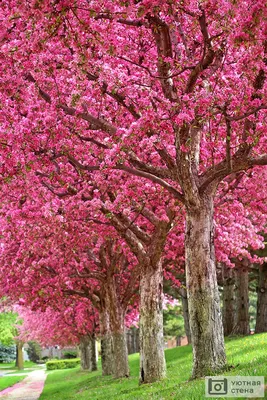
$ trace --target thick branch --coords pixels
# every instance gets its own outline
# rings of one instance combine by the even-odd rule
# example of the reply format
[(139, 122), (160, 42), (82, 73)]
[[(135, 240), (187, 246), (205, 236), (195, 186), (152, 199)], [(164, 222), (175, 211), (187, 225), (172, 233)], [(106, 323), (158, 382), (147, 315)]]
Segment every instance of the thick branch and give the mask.
[(174, 195), (174, 197), (178, 199), (183, 203), (184, 203), (184, 197), (182, 193), (181, 193), (171, 185), (162, 179), (159, 178), (149, 173), (142, 171), (129, 167), (123, 165), (121, 166), (117, 166), (116, 169), (122, 170), (129, 173), (130, 174), (138, 176), (149, 179), (151, 181), (157, 183), (161, 186), (167, 189), (170, 193)]
[(254, 108), (247, 112), (241, 115), (240, 115), (233, 117), (228, 116), (227, 119), (230, 121), (239, 121), (248, 117), (258, 112), (258, 111), (267, 109), (267, 105), (261, 105), (261, 106)]
[[(84, 120), (88, 122), (99, 129), (108, 133), (115, 134), (117, 130), (117, 128), (113, 125), (104, 119), (102, 118), (97, 118), (92, 115), (92, 114), (85, 112), (78, 112), (75, 108), (71, 107), (66, 106), (68, 105), (62, 104), (58, 104), (58, 108), (63, 110), (67, 115), (75, 116)], [(36, 81), (30, 73), (26, 75), (26, 79), (31, 82), (33, 82), (37, 85), (39, 92), (40, 96), (47, 102), (51, 104), (51, 96), (40, 88), (39, 87)]]
[(163, 59), (167, 57), (172, 58), (172, 46), (169, 27), (166, 23), (157, 16), (153, 16), (149, 15), (147, 18), (150, 24), (157, 48), (158, 60), (158, 64), (157, 66), (159, 75), (163, 78), (160, 78), (162, 89), (165, 97), (171, 101), (177, 101), (177, 94), (176, 89), (172, 80), (170, 76), (172, 76), (169, 63)]
[(205, 12), (206, 11), (202, 10), (202, 13), (200, 17), (199, 16), (199, 21), (200, 27), (204, 42), (204, 52), (202, 60), (199, 62), (189, 76), (186, 87), (185, 92), (186, 93), (191, 93), (193, 90), (199, 76), (201, 72), (209, 67), (212, 63), (214, 59), (215, 53), (213, 49), (212, 48), (211, 43), (208, 32), (207, 27)]
[(151, 237), (145, 232), (126, 216), (123, 214), (121, 213), (116, 215), (119, 220), (125, 225), (125, 230), (129, 229), (135, 234), (137, 238), (143, 242), (145, 244), (149, 244), (151, 240)]
[(133, 166), (151, 174), (158, 176), (160, 178), (166, 179), (167, 178), (172, 179), (172, 175), (169, 170), (170, 169), (155, 166), (145, 163), (138, 158), (135, 154), (134, 152), (130, 151), (129, 154), (130, 161)]

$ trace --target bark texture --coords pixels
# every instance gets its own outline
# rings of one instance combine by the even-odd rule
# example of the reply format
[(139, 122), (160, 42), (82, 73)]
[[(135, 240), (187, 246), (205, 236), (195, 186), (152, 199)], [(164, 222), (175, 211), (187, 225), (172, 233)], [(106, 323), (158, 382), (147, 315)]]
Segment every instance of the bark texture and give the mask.
[(128, 354), (131, 354), (136, 353), (140, 351), (139, 342), (139, 329), (134, 327), (131, 327), (127, 332), (127, 342)]
[(259, 276), (257, 292), (258, 296), (257, 303), (257, 309), (256, 322), (255, 333), (267, 332), (267, 263), (263, 263), (265, 264), (259, 266)]
[(236, 295), (236, 304), (235, 321), (235, 325), (233, 331), (234, 334), (239, 335), (246, 335), (250, 334), (249, 319), (249, 302), (248, 279), (248, 270), (247, 265), (244, 265), (244, 262), (235, 267), (235, 273)]
[(223, 327), (221, 314), (219, 293), (217, 283), (215, 260), (214, 245), (213, 208), (213, 199), (209, 196), (203, 196), (202, 200), (197, 208), (191, 207), (187, 209), (186, 226), (186, 279), (188, 290), (189, 314), (193, 348), (193, 367), (192, 378), (208, 375), (211, 371), (219, 370), (225, 366), (226, 360), (224, 345)]
[(187, 337), (188, 343), (189, 345), (191, 342), (191, 334), (189, 318), (189, 311), (188, 300), (186, 290), (184, 290), (184, 295), (181, 295), (182, 305), (183, 314), (185, 331)]
[(114, 364), (113, 349), (113, 345), (112, 336), (110, 336), (106, 335), (106, 336), (101, 338), (101, 353), (102, 371), (102, 375), (104, 376), (108, 375), (112, 375), (114, 371)]
[(126, 338), (126, 333), (123, 328), (122, 332), (117, 332), (113, 334), (114, 354), (114, 377), (117, 378), (125, 377), (129, 377), (130, 371), (129, 372), (128, 356), (128, 352)]
[(111, 331), (110, 326), (110, 319), (106, 308), (99, 313), (100, 321), (101, 346), (101, 355), (102, 371), (102, 375), (104, 376), (108, 375), (112, 375), (114, 371), (114, 360), (113, 343)]
[(96, 346), (94, 337), (90, 335), (85, 335), (80, 338), (80, 348), (81, 366), (82, 370), (86, 370), (90, 372), (93, 371), (97, 370), (96, 351)]
[(233, 333), (235, 322), (235, 284), (234, 273), (233, 269), (223, 265), (222, 266), (223, 291), (223, 319), (224, 335), (227, 336), (231, 335)]
[(140, 383), (149, 383), (163, 379), (166, 375), (166, 365), (164, 351), (163, 323), (162, 304), (162, 289), (163, 285), (162, 264), (160, 260), (155, 267), (146, 267), (143, 272), (140, 284), (140, 321), (139, 325), (140, 331)]
[(97, 345), (95, 337), (95, 335), (94, 334), (91, 338), (91, 359), (92, 371), (96, 371), (98, 369), (97, 364), (98, 358), (97, 349)]
[(102, 304), (104, 307), (106, 315), (106, 318), (109, 322), (110, 329), (110, 333), (112, 337), (112, 341), (113, 363), (114, 363), (112, 372), (115, 378), (128, 377), (130, 375), (128, 359), (128, 352), (126, 339), (125, 320), (125, 314), (127, 307), (121, 300), (117, 288), (114, 274), (107, 274), (107, 280), (104, 285), (101, 298)]

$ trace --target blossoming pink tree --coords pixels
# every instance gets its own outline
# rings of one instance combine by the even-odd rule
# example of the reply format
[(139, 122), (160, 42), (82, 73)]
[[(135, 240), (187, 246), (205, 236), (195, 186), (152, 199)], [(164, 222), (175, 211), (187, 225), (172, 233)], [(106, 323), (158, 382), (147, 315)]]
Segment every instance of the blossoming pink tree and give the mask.
[(59, 345), (62, 347), (77, 345), (80, 347), (81, 367), (84, 370), (93, 371), (97, 369), (96, 346), (95, 338), (97, 331), (96, 323), (98, 319), (96, 313), (92, 308), (90, 314), (90, 304), (87, 300), (79, 301), (72, 299), (62, 299), (61, 306), (56, 310), (52, 307), (48, 307), (43, 311), (37, 310), (33, 311), (29, 308), (16, 305), (15, 308), (23, 322), (18, 328), (18, 339), (24, 342), (32, 340), (36, 341), (44, 346), (52, 346)]
[[(94, 308), (99, 316), (99, 320), (102, 349), (102, 370), (104, 375), (115, 373), (115, 377), (129, 376), (129, 372), (125, 331), (126, 326), (135, 316), (140, 271), (136, 266), (137, 262), (124, 242), (120, 241), (112, 227), (104, 225), (84, 224), (72, 208), (69, 220), (67, 211), (57, 205), (44, 217), (42, 213), (38, 214), (42, 203), (32, 202), (28, 199), (15, 213), (15, 219), (10, 202), (5, 209), (3, 222), (8, 221), (7, 225), (2, 227), (3, 239), (1, 253), (1, 292), (17, 302), (21, 297), (30, 308), (45, 310), (52, 305), (59, 311), (61, 307), (61, 303), (68, 300), (70, 296), (90, 301), (89, 306)], [(16, 200), (14, 206), (16, 211), (17, 204)], [(128, 323), (125, 324), (126, 314)], [(11, 194), (14, 198), (15, 191)]]

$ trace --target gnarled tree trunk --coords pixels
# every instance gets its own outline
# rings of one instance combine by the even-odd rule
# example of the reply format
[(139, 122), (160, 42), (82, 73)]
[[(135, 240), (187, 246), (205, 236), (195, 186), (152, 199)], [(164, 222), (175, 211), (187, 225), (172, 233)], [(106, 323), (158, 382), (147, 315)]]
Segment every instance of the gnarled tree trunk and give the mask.
[(163, 323), (162, 302), (162, 293), (163, 283), (162, 264), (160, 259), (156, 266), (147, 266), (143, 270), (140, 285), (140, 320), (139, 324), (140, 332), (140, 383), (150, 383), (161, 379), (166, 376), (166, 365), (164, 351)]
[(235, 267), (235, 272), (236, 294), (236, 306), (235, 321), (235, 325), (233, 331), (234, 334), (241, 335), (246, 335), (250, 334), (249, 319), (249, 303), (248, 280), (248, 269), (246, 264), (244, 260), (241, 264)]
[(95, 341), (94, 337), (90, 335), (85, 335), (80, 338), (80, 350), (81, 364), (81, 368), (84, 370), (91, 371), (89, 372), (97, 370), (96, 352), (96, 348)]
[(265, 264), (259, 266), (259, 276), (257, 292), (258, 296), (257, 303), (257, 309), (256, 322), (255, 333), (267, 332), (267, 263), (263, 263)]
[(222, 264), (222, 268), (223, 290), (223, 318), (224, 336), (228, 336), (232, 334), (234, 329), (235, 315), (235, 286), (234, 273), (233, 268), (230, 268)]
[(223, 329), (219, 293), (217, 284), (214, 245), (213, 206), (213, 197), (208, 195), (202, 195), (199, 207), (188, 207), (186, 221), (186, 238), (185, 242), (186, 254), (186, 279), (188, 291), (189, 312), (191, 333), (193, 349), (193, 367), (192, 378), (208, 375), (212, 371), (218, 370), (225, 366), (226, 360), (224, 345)]

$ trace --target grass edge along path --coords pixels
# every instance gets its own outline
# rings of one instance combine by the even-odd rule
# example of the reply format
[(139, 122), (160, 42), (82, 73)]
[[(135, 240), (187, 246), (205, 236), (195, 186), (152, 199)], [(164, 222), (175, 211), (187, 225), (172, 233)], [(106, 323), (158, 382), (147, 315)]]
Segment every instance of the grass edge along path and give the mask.
[(20, 370), (19, 371), (17, 367), (15, 367), (15, 362), (7, 363), (0, 363), (0, 372), (11, 371), (13, 371), (1, 376), (0, 374), (0, 392), (9, 387), (11, 387), (25, 379), (28, 374), (33, 370), (35, 369), (39, 369), (40, 367), (39, 365), (30, 361), (25, 361), (24, 364), (24, 368), (26, 369)]
[[(191, 346), (185, 346), (166, 350), (166, 356), (168, 373), (168, 377), (162, 381), (157, 383), (138, 386), (139, 354), (134, 354), (129, 356), (131, 375), (129, 379), (125, 378), (115, 380), (111, 377), (101, 377), (101, 370), (90, 373), (80, 371), (78, 368), (71, 370), (49, 371), (43, 392), (39, 400), (116, 400), (166, 400), (170, 399), (177, 400), (201, 400), (205, 399), (205, 388), (204, 379), (200, 379), (192, 381), (189, 380), (192, 367), (192, 351)], [(229, 370), (221, 375), (244, 376), (267, 376), (267, 333), (254, 335), (232, 338), (226, 340), (226, 347)], [(267, 391), (265, 397), (267, 400)]]
[(25, 375), (17, 376), (10, 375), (7, 375), (0, 377), (0, 392), (7, 388), (12, 386), (21, 381), (26, 377)]

